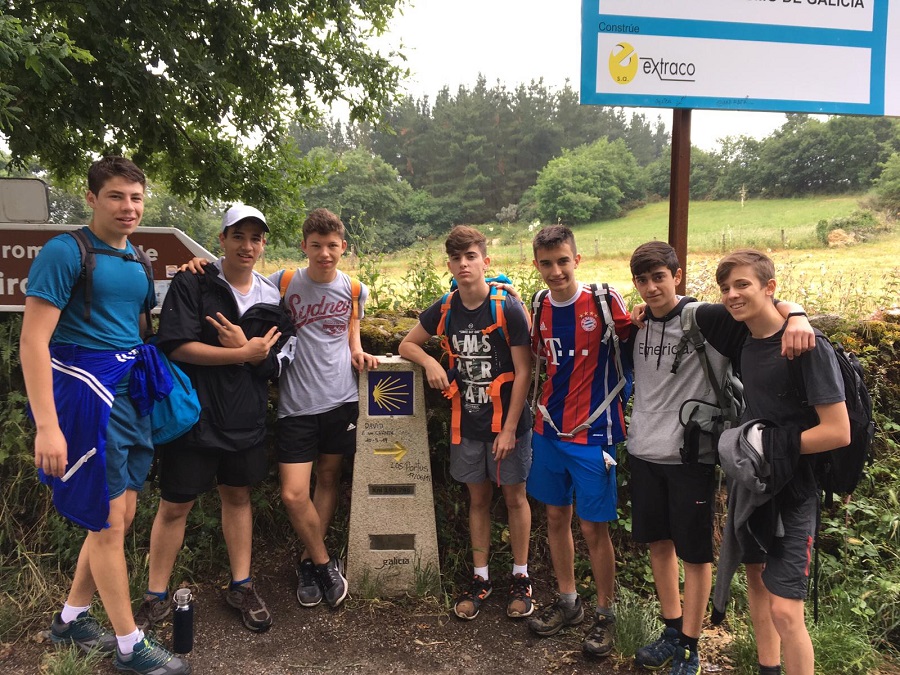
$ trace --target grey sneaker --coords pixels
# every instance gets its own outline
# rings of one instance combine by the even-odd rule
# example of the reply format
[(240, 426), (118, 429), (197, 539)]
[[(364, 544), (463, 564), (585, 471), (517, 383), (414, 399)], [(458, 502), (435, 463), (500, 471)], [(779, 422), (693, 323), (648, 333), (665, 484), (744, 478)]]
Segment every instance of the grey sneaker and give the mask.
[(337, 608), (343, 602), (347, 595), (348, 591), (348, 586), (346, 578), (342, 575), (342, 566), (339, 560), (335, 557), (331, 557), (327, 563), (323, 565), (317, 565), (316, 570), (325, 600), (327, 601), (331, 608)]
[(615, 617), (596, 613), (594, 625), (582, 642), (582, 650), (587, 655), (597, 657), (609, 656), (613, 648), (615, 640)]
[(296, 595), (301, 606), (306, 607), (313, 607), (321, 603), (323, 596), (322, 590), (319, 584), (317, 571), (315, 565), (311, 559), (304, 559), (297, 567), (298, 583)]
[(156, 596), (146, 595), (145, 596), (138, 610), (134, 616), (136, 627), (143, 631), (146, 631), (161, 623), (171, 615), (173, 606), (171, 599), (161, 600)]
[(659, 670), (664, 668), (673, 660), (677, 647), (678, 632), (675, 628), (666, 627), (660, 636), (653, 642), (637, 650), (634, 660), (635, 664), (648, 670)]
[(86, 652), (95, 650), (108, 655), (114, 653), (117, 647), (117, 641), (113, 633), (103, 628), (96, 619), (90, 616), (87, 612), (83, 612), (75, 619), (68, 623), (62, 623), (60, 613), (54, 614), (50, 630), (51, 641), (55, 644), (65, 645), (69, 644), (77, 646)]
[(264, 602), (257, 593), (254, 584), (251, 582), (237, 587), (229, 587), (225, 593), (227, 603), (240, 611), (243, 624), (250, 630), (256, 632), (262, 632), (268, 629), (272, 624), (272, 617)]
[(189, 663), (174, 655), (151, 639), (146, 637), (141, 641), (137, 643), (132, 654), (125, 655), (116, 649), (115, 666), (118, 670), (137, 673), (141, 675), (189, 675), (192, 671)]
[(575, 607), (569, 608), (562, 605), (559, 598), (551, 605), (545, 608), (538, 616), (534, 616), (528, 619), (527, 625), (532, 632), (543, 637), (555, 635), (565, 626), (577, 625), (583, 622), (584, 616), (583, 605), (580, 597), (576, 597)]

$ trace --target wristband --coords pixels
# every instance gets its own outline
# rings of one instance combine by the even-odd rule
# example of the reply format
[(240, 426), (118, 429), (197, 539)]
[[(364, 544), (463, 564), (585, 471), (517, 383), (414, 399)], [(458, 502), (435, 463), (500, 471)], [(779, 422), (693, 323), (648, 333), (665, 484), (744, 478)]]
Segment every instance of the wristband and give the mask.
[(808, 318), (806, 312), (802, 311), (798, 311), (796, 312), (790, 312), (787, 317), (789, 319), (793, 317), (803, 317)]

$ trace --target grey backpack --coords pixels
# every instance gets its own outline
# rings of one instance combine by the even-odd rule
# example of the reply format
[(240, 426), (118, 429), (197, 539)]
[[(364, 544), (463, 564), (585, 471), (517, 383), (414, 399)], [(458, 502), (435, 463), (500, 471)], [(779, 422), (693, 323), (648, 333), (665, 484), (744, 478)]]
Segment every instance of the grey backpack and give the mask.
[(702, 434), (711, 437), (712, 447), (717, 448), (719, 437), (724, 430), (738, 426), (744, 408), (743, 385), (731, 363), (728, 364), (722, 381), (717, 377), (706, 350), (707, 343), (696, 321), (696, 310), (703, 303), (694, 302), (684, 305), (680, 316), (683, 335), (678, 344), (671, 372), (675, 374), (690, 344), (695, 349), (701, 366), (716, 397), (715, 403), (693, 399), (686, 400), (680, 410), (680, 420), (684, 430), (684, 443), (681, 451), (683, 463), (693, 463), (697, 461)]

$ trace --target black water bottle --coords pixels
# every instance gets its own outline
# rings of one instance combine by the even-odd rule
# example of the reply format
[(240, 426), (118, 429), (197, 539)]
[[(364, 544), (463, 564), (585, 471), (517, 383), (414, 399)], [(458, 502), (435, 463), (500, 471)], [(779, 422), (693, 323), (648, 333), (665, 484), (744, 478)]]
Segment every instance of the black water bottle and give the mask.
[(193, 642), (193, 630), (194, 610), (191, 591), (187, 588), (183, 588), (176, 591), (174, 595), (175, 605), (173, 619), (173, 651), (180, 654), (186, 654), (192, 652)]

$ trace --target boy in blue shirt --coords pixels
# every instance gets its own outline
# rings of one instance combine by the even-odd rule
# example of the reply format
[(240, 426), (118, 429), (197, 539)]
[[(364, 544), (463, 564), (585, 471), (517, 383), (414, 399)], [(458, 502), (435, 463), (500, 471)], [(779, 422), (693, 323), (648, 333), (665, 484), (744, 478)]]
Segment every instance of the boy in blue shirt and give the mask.
[[(190, 665), (143, 635), (133, 620), (123, 539), (134, 518), (137, 496), (146, 478), (153, 455), (149, 416), (140, 417), (131, 398), (147, 393), (128, 384), (132, 368), (149, 369), (142, 348), (144, 309), (156, 303), (153, 288), (128, 239), (142, 220), (146, 177), (130, 160), (110, 156), (93, 163), (88, 173), (87, 203), (94, 212), (86, 232), (93, 247), (111, 252), (95, 256), (96, 267), (92, 275), (92, 309), (88, 319), (82, 289), (76, 289), (81, 273), (81, 253), (73, 236), (60, 234), (45, 245), (31, 267), (21, 334), (21, 361), (29, 402), (36, 426), (35, 464), (61, 493), (71, 484), (99, 475), (100, 495), (108, 494), (108, 513), (96, 531), (89, 531), (82, 547), (69, 595), (60, 613), (55, 614), (50, 629), (51, 640), (115, 655), (117, 669), (157, 675), (179, 675), (191, 672)], [(108, 633), (88, 612), (97, 590), (116, 635)], [(76, 501), (90, 499), (99, 491), (92, 489), (70, 496)]]

